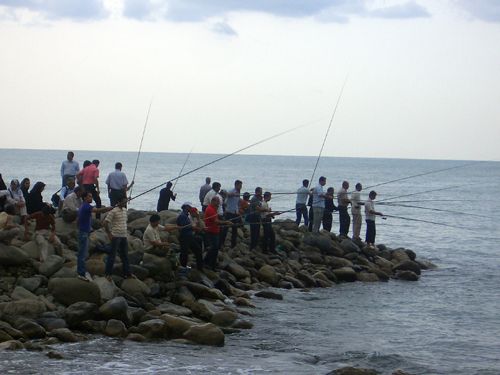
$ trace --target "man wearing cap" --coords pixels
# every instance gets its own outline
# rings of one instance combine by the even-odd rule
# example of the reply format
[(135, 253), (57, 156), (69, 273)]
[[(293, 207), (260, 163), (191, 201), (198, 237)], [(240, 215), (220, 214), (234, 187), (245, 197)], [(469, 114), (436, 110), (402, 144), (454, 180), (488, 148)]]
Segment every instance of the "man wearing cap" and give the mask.
[(203, 270), (203, 263), (201, 246), (194, 236), (193, 225), (189, 214), (194, 205), (190, 202), (185, 202), (181, 207), (182, 211), (177, 218), (176, 223), (179, 230), (179, 239), (181, 251), (179, 260), (182, 267), (186, 270), (188, 261), (188, 250), (191, 250), (195, 256), (196, 260), (197, 269), (201, 271)]

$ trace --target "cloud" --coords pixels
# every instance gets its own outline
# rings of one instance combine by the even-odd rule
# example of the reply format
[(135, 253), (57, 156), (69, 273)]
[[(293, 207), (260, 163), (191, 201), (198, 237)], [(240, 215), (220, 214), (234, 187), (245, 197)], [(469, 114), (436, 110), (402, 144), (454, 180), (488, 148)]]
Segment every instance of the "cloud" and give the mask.
[(391, 6), (375, 9), (369, 12), (369, 15), (376, 17), (383, 18), (402, 19), (413, 18), (430, 17), (429, 12), (423, 7), (418, 4), (414, 1), (410, 1), (403, 4), (399, 4)]
[(466, 10), (470, 14), (474, 17), (488, 22), (500, 22), (500, 1), (496, 0), (476, 0), (472, 1), (468, 0), (456, 0), (457, 4)]
[(105, 8), (102, 0), (24, 0), (0, 0), (0, 6), (4, 6), (11, 9), (25, 9), (39, 14), (49, 19), (59, 19), (63, 18), (77, 20), (101, 19), (107, 17), (109, 13)]
[(391, 18), (401, 18), (424, 17), (430, 15), (425, 8), (417, 4), (414, 0), (404, 2), (400, 4), (377, 9), (369, 10), (367, 5), (370, 1), (362, 0), (244, 0), (125, 0), (124, 5), (124, 15), (129, 18), (143, 19), (163, 17), (169, 20), (180, 22), (196, 22), (203, 21), (209, 18), (223, 16), (231, 12), (256, 12), (268, 14), (280, 17), (297, 18), (313, 17), (323, 22), (346, 22), (353, 16), (361, 16)]
[(226, 22), (225, 21), (223, 22), (217, 22), (213, 25), (212, 30), (213, 31), (217, 33), (229, 36), (236, 36), (238, 35), (236, 31)]

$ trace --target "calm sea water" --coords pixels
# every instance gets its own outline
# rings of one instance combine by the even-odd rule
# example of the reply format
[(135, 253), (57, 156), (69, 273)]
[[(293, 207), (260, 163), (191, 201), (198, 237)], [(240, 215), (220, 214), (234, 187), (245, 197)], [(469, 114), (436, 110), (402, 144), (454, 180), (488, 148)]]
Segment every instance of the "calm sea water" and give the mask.
[[(111, 374), (117, 373), (220, 374), (324, 374), (336, 368), (349, 365), (375, 368), (385, 374), (399, 367), (415, 374), (500, 374), (500, 214), (500, 162), (478, 162), (471, 165), (375, 187), (379, 193), (378, 200), (405, 195), (392, 201), (411, 201), (403, 204), (456, 212), (436, 211), (378, 204), (377, 209), (389, 215), (446, 224), (454, 227), (393, 218), (378, 222), (377, 242), (393, 247), (403, 246), (415, 250), (419, 256), (429, 259), (440, 267), (436, 270), (425, 272), (419, 281), (414, 283), (394, 281), (372, 284), (352, 283), (308, 292), (284, 291), (284, 301), (256, 300), (254, 329), (227, 337), (224, 348), (186, 346), (169, 343), (133, 343), (101, 338), (82, 343), (57, 346), (67, 359), (60, 361), (49, 360), (41, 353), (0, 353), (0, 373), (88, 373)], [(311, 178), (315, 157), (296, 157), (236, 155), (180, 179), (175, 188), (179, 198), (171, 207), (178, 208), (183, 201), (197, 202), (197, 193), (206, 176), (221, 182), (224, 188), (230, 188), (235, 179), (243, 179), (243, 189), (252, 192), (256, 185), (272, 192), (295, 192), (303, 178)], [(343, 179), (369, 186), (409, 176), (466, 164), (461, 161), (336, 158), (322, 158), (314, 180), (323, 175), (328, 178), (327, 185), (338, 190)], [(60, 164), (65, 157), (65, 151), (0, 150), (0, 171), (5, 179), (29, 177), (34, 182), (40, 180), (47, 184), (45, 199), (58, 189)], [(187, 154), (143, 153), (138, 166), (133, 196), (178, 176)], [(121, 161), (131, 181), (137, 154), (123, 152), (75, 151), (77, 160), (100, 158), (101, 181), (111, 172), (116, 161)], [(133, 201), (130, 207), (151, 210), (156, 204), (158, 189)], [(184, 173), (221, 156), (193, 154), (187, 159)], [(293, 209), (295, 195), (279, 194), (271, 202), (274, 210)], [(334, 231), (338, 230), (338, 218), (334, 222)]]

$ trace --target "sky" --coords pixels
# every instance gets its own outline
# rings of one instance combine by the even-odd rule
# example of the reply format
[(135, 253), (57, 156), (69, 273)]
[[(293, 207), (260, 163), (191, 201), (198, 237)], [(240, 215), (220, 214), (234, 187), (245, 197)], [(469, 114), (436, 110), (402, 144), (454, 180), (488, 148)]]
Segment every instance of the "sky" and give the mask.
[(337, 102), (337, 107), (323, 151), (324, 156), (480, 160), (500, 160), (500, 0), (50, 0), (0, 0), (0, 122), (3, 134), (0, 138), (0, 148), (15, 148), (137, 151), (150, 106), (142, 150), (153, 152), (229, 153), (277, 133), (294, 128), (298, 129), (245, 151), (251, 154), (318, 155)]

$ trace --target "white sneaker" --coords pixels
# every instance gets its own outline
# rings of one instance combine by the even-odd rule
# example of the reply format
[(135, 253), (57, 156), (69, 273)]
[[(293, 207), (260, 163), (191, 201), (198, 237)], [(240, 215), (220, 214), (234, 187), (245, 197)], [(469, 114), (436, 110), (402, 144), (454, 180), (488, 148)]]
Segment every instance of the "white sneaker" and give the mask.
[(88, 281), (92, 282), (93, 280), (93, 279), (89, 272), (86, 272), (85, 277)]

